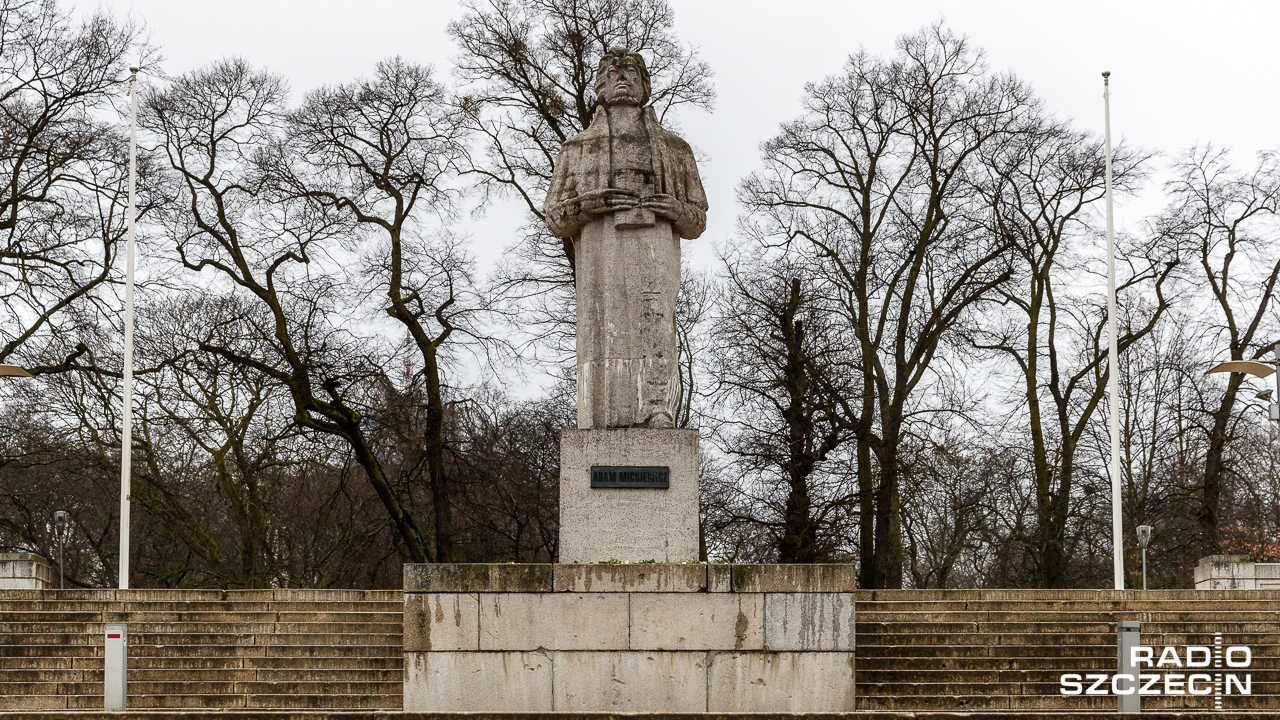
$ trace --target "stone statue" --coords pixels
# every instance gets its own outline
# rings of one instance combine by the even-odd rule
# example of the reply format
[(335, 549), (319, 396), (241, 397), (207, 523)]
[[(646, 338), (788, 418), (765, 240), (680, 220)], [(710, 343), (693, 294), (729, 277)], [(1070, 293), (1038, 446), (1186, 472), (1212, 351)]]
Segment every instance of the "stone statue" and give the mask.
[(557, 237), (573, 241), (575, 250), (577, 303), (578, 428), (673, 427), (680, 391), (675, 313), (680, 274), (680, 238), (698, 238), (705, 228), (707, 204), (692, 151), (685, 141), (661, 127), (649, 102), (650, 78), (642, 56), (624, 49), (611, 49), (600, 61), (595, 86), (599, 108), (589, 128), (565, 143), (556, 162), (544, 209), (549, 230)]

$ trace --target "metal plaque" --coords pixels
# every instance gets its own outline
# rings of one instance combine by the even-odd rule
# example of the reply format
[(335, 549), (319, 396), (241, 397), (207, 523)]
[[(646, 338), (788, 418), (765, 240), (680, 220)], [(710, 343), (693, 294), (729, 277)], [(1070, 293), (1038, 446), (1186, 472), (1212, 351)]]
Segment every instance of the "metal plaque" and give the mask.
[(669, 489), (669, 467), (643, 466), (591, 466), (591, 488)]

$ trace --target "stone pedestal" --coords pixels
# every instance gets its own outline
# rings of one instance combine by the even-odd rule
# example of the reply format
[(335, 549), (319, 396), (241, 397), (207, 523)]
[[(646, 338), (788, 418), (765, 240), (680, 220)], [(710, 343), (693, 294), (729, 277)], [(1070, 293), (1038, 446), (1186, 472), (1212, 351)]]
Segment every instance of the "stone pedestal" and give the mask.
[(57, 581), (52, 568), (43, 557), (27, 553), (0, 553), (0, 590), (15, 589), (25, 589), (42, 590), (47, 588), (56, 589)]
[(1280, 589), (1280, 563), (1253, 563), (1247, 555), (1216, 555), (1201, 558), (1194, 572), (1196, 590), (1273, 590)]
[(404, 711), (428, 713), (499, 712), (648, 712), (652, 713), (847, 712), (854, 710), (855, 598), (853, 569), (848, 565), (742, 566), (715, 565), (406, 565), (404, 577)]
[[(561, 442), (560, 531), (559, 561), (563, 563), (594, 563), (606, 561), (676, 563), (699, 560), (698, 515), (698, 430), (686, 429), (617, 428), (605, 430), (563, 430)], [(591, 468), (595, 466), (669, 467), (668, 489), (637, 488), (591, 488)]]
[(680, 283), (680, 239), (667, 220), (649, 218), (648, 226), (626, 225), (625, 212), (596, 217), (585, 225), (575, 247), (578, 260), (576, 276), (578, 387), (578, 427), (585, 429), (643, 426), (672, 427), (680, 393), (680, 379), (677, 360), (676, 301)]

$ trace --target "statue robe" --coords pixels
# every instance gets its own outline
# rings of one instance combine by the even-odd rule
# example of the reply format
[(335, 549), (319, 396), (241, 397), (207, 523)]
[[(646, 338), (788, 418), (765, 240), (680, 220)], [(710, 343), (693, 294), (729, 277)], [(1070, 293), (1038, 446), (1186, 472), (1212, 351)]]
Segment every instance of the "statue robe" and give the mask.
[[(553, 235), (574, 241), (577, 301), (578, 421), (581, 429), (620, 427), (671, 427), (676, 415), (681, 391), (675, 319), (676, 298), (680, 281), (680, 238), (697, 238), (705, 227), (706, 201), (691, 148), (685, 141), (661, 128), (651, 108), (601, 107), (589, 128), (565, 143), (556, 162), (545, 206), (548, 225)], [(675, 222), (642, 208), (584, 214), (577, 198), (592, 191), (610, 189), (643, 197), (664, 194), (680, 200), (681, 214)]]

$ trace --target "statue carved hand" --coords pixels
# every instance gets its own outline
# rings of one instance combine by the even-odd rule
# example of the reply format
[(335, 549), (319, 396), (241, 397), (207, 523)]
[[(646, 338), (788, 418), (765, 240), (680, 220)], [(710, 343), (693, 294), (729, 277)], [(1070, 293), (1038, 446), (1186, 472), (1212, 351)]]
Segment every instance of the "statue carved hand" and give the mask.
[(673, 222), (679, 221), (686, 215), (685, 204), (669, 194), (655, 194), (644, 198), (639, 202), (640, 206), (651, 210), (657, 215)]
[(589, 192), (576, 198), (580, 214), (588, 215), (596, 215), (605, 213), (631, 209), (641, 204), (640, 198), (635, 193), (609, 188)]

